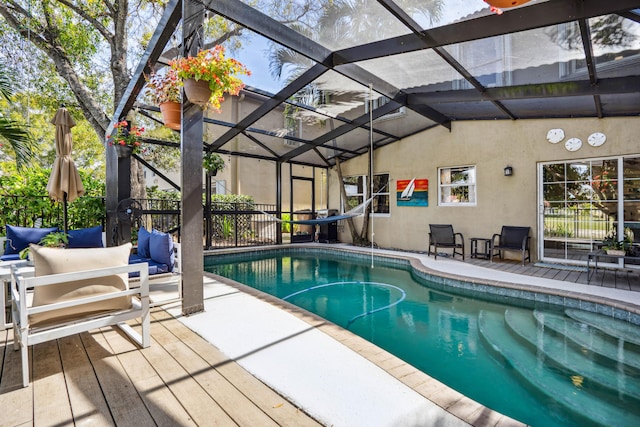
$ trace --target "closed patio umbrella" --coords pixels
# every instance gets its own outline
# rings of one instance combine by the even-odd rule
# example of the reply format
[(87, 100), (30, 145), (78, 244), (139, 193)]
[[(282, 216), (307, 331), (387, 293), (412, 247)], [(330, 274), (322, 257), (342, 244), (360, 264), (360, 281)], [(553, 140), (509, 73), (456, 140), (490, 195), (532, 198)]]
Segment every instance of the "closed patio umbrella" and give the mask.
[(56, 135), (55, 139), (56, 157), (53, 165), (51, 175), (47, 187), (47, 191), (52, 199), (63, 202), (63, 219), (64, 233), (68, 232), (68, 227), (67, 202), (72, 201), (83, 195), (85, 191), (79, 174), (71, 156), (72, 148), (72, 141), (71, 128), (75, 126), (75, 122), (65, 107), (59, 108), (51, 122), (56, 126)]

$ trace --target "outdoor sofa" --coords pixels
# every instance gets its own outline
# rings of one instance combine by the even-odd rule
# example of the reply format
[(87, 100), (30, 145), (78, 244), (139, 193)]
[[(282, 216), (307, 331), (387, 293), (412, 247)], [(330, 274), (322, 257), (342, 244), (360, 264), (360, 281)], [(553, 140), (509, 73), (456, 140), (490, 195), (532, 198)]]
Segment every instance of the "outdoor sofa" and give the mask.
[[(148, 231), (141, 226), (138, 237), (138, 247), (132, 251), (129, 257), (129, 264), (147, 263), (150, 276), (173, 272), (176, 264), (177, 245), (173, 241), (170, 235), (156, 230)], [(60, 231), (57, 227), (47, 228), (22, 227), (7, 225), (4, 242), (0, 241), (0, 261), (15, 261), (20, 259), (20, 252), (31, 244), (38, 244), (44, 236), (52, 232)], [(68, 231), (68, 249), (95, 248), (105, 247), (105, 236), (100, 226)], [(131, 273), (131, 277), (136, 277), (136, 273)]]

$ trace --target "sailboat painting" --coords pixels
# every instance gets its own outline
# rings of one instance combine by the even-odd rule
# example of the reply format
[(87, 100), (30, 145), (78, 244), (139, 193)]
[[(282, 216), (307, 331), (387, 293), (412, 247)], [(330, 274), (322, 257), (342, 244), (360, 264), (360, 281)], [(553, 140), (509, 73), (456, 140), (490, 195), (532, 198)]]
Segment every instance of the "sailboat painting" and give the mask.
[(397, 198), (397, 206), (428, 206), (428, 179), (420, 179), (414, 178), (410, 180), (397, 180), (396, 188)]

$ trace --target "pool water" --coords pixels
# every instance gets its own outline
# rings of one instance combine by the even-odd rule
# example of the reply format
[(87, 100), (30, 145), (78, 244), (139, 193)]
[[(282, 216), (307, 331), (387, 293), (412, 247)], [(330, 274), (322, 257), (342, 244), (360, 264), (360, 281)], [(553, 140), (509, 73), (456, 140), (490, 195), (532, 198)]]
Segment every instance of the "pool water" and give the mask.
[(502, 303), (495, 294), (486, 299), (476, 299), (446, 291), (412, 275), (407, 267), (392, 266), (384, 261), (376, 260), (372, 269), (370, 258), (356, 259), (332, 255), (282, 251), (263, 255), (240, 256), (218, 255), (205, 258), (205, 270), (232, 279), (288, 301), (348, 329), (484, 405), (532, 426), (640, 426), (640, 327), (595, 314), (547, 304), (534, 306), (532, 301), (511, 299), (510, 304)]

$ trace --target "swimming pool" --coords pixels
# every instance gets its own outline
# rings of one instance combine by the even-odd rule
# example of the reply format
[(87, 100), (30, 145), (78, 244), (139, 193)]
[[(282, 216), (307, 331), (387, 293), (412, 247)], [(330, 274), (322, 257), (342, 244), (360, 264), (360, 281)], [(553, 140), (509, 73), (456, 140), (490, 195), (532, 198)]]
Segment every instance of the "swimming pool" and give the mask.
[(505, 304), (505, 296), (484, 293), (481, 299), (469, 297), (477, 288), (450, 292), (451, 287), (442, 283), (428, 282), (412, 273), (406, 261), (376, 259), (375, 268), (370, 269), (370, 258), (335, 252), (287, 249), (239, 255), (219, 255), (205, 258), (205, 269), (276, 296), (324, 317), (374, 343), (484, 405), (534, 426), (597, 425), (640, 425), (640, 335), (638, 327), (626, 323), (620, 324), (610, 318), (603, 322), (599, 315), (542, 302), (512, 298)]

